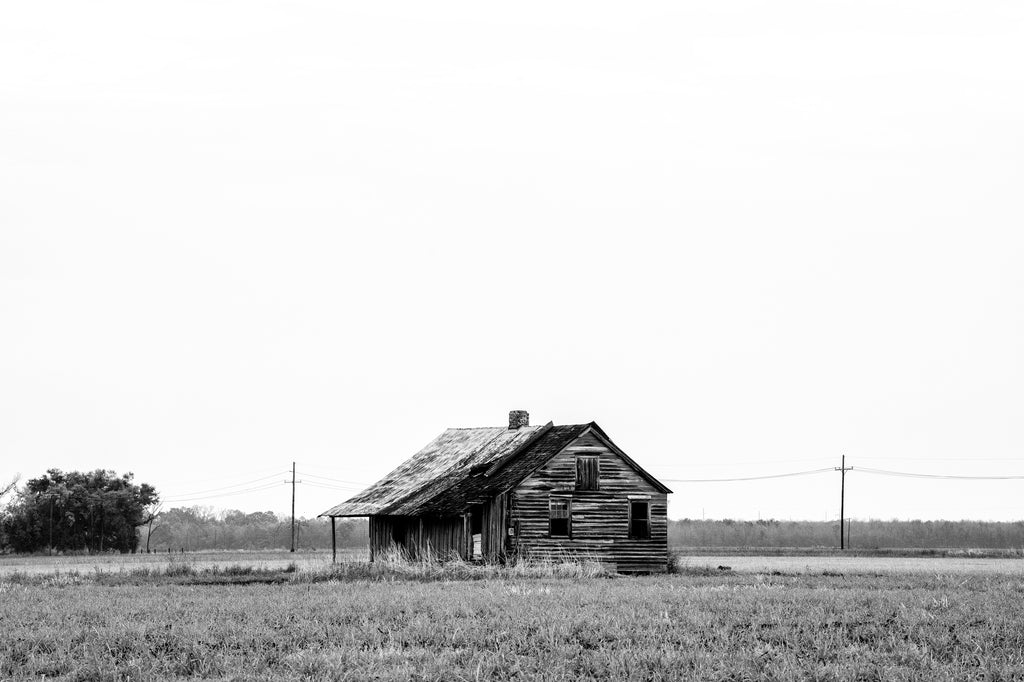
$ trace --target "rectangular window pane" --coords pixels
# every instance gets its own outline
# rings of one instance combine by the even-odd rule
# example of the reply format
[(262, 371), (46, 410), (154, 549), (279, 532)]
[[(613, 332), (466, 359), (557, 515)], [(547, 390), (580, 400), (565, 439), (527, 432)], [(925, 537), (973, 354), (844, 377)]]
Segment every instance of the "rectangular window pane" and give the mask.
[(595, 491), (599, 489), (599, 458), (595, 456), (588, 456), (586, 457), (577, 457), (576, 462), (576, 490)]
[(570, 535), (570, 504), (568, 500), (551, 500), (549, 503), (549, 532), (551, 536), (559, 536), (566, 537)]
[(629, 534), (631, 538), (642, 539), (650, 538), (649, 503), (645, 501), (641, 502), (633, 501), (630, 504), (630, 521)]

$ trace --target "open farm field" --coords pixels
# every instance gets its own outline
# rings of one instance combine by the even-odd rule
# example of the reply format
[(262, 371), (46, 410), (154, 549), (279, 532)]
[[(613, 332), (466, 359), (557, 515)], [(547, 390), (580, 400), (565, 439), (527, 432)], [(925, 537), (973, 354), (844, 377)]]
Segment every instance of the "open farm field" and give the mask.
[[(886, 680), (1024, 680), (1024, 577), (1020, 573), (944, 571), (944, 560), (931, 560), (936, 570), (873, 572), (719, 570), (709, 565), (688, 565), (681, 574), (648, 577), (549, 577), (552, 573), (501, 571), (470, 567), (427, 571), (352, 564), (290, 571), (275, 584), (211, 584), (181, 582), (183, 578), (214, 577), (211, 570), (170, 571), (153, 582), (135, 582), (129, 570), (111, 584), (100, 571), (89, 575), (18, 573), (0, 577), (0, 678), (119, 679), (213, 678), (218, 679), (311, 679), (478, 680), (531, 679)], [(135, 568), (138, 577), (152, 576), (146, 567)]]
[[(59, 556), (33, 555), (0, 557), (0, 577), (14, 573), (39, 574), (74, 571), (81, 572), (97, 571), (110, 572), (146, 567), (160, 569), (186, 563), (194, 568), (202, 569), (242, 565), (257, 568), (281, 569), (293, 563), (300, 569), (314, 569), (330, 565), (332, 556), (330, 551), (303, 551), (291, 553), (286, 550), (268, 550), (264, 551), (207, 551), (182, 554), (175, 553), (129, 554), (82, 554)], [(338, 561), (364, 561), (368, 559), (368, 549), (338, 549)]]
[[(1024, 558), (963, 556), (845, 555), (832, 551), (818, 554), (759, 554), (755, 552), (711, 554), (682, 554), (678, 561), (682, 569), (700, 569), (706, 567), (729, 566), (732, 571), (750, 573), (813, 573), (830, 572), (853, 573), (995, 573), (1011, 575), (1024, 575)], [(157, 570), (186, 564), (197, 570), (243, 566), (259, 569), (282, 569), (292, 565), (302, 571), (328, 569), (331, 563), (331, 552), (269, 550), (265, 551), (215, 551), (180, 554), (115, 554), (48, 556), (43, 555), (0, 557), (0, 578), (15, 573), (36, 575), (75, 571), (82, 573), (97, 571), (106, 573), (132, 570), (146, 567)], [(368, 549), (338, 549), (338, 562), (367, 561)]]
[(681, 556), (678, 560), (682, 569), (727, 566), (733, 571), (744, 573), (824, 573), (897, 575), (902, 574), (997, 574), (1024, 578), (1024, 559), (1016, 558), (928, 557), (816, 555), (793, 556), (777, 555), (722, 555)]

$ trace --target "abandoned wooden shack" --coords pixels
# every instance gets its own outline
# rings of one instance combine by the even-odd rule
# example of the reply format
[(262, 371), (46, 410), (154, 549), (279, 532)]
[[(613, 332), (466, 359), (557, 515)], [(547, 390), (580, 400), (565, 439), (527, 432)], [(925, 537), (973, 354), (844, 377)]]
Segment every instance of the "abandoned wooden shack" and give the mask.
[(667, 565), (667, 496), (671, 491), (620, 450), (597, 424), (530, 426), (526, 411), (512, 411), (508, 427), (450, 428), (373, 486), (319, 515), (334, 520), (340, 517), (368, 517), (371, 561), (393, 551), (414, 559), (435, 557), (500, 562), (516, 557), (556, 560), (570, 555), (596, 559), (621, 572), (662, 572)]

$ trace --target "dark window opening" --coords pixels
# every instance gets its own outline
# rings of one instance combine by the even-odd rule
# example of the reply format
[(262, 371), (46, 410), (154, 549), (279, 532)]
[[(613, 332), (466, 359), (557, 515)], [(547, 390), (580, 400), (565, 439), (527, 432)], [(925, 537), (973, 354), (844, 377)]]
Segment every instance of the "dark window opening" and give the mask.
[(554, 499), (549, 502), (549, 534), (553, 537), (568, 537), (570, 534), (570, 501), (566, 499)]
[(650, 504), (646, 501), (630, 501), (629, 537), (636, 539), (650, 539)]
[(482, 521), (483, 511), (481, 505), (472, 505), (470, 518), (471, 534), (480, 534), (482, 531)]
[(599, 490), (599, 458), (595, 456), (576, 457), (576, 489), (583, 491), (595, 491)]
[(475, 560), (479, 560), (483, 558), (482, 551), (482, 541), (483, 509), (481, 505), (472, 505), (470, 511), (470, 517), (469, 521), (471, 545), (471, 557)]

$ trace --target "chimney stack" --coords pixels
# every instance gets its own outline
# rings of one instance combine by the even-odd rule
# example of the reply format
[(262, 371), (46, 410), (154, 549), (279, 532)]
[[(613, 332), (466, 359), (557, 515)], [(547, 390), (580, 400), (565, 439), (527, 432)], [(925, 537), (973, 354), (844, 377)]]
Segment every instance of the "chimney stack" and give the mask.
[(527, 411), (523, 410), (514, 410), (509, 412), (509, 430), (515, 430), (524, 427), (529, 426), (529, 415)]

